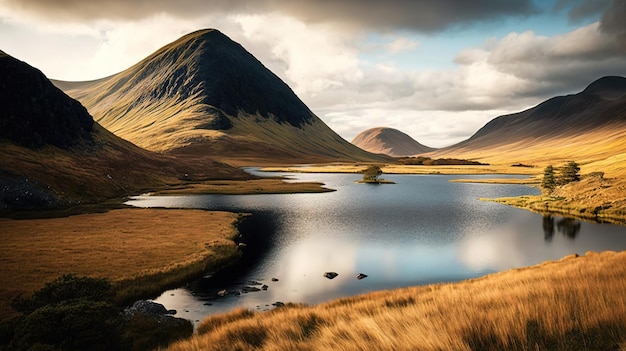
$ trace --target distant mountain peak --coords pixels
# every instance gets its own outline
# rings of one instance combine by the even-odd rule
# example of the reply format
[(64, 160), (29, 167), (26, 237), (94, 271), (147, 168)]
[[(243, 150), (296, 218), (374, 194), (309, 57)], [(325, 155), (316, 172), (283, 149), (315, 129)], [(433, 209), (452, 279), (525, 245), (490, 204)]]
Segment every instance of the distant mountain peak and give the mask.
[(70, 98), (51, 83), (41, 71), (1, 51), (0, 52), (0, 139), (6, 139), (19, 145), (31, 148), (39, 148), (48, 144), (63, 148), (69, 148), (91, 139), (91, 132), (94, 121), (85, 108), (77, 101)]
[(375, 127), (362, 132), (352, 140), (353, 144), (367, 151), (374, 153), (385, 154), (394, 157), (410, 156), (436, 150), (423, 145), (416, 141), (408, 135), (396, 129), (385, 127)]

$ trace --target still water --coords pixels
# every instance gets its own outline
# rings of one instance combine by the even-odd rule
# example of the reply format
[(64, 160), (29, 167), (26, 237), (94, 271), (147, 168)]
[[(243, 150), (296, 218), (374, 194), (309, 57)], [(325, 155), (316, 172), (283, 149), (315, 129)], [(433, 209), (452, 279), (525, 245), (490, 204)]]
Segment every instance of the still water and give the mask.
[[(141, 207), (161, 207), (194, 208), (252, 213), (241, 228), (249, 257), (245, 268), (227, 276), (198, 280), (180, 288), (164, 292), (155, 301), (178, 311), (177, 316), (198, 321), (210, 314), (241, 307), (257, 310), (268, 310), (276, 301), (313, 304), (370, 291), (439, 282), (457, 281), (511, 268), (531, 265), (576, 253), (583, 255), (586, 251), (626, 250), (626, 227), (569, 220), (561, 217), (545, 218), (540, 215), (500, 204), (478, 201), (480, 197), (489, 198), (538, 194), (538, 189), (521, 185), (503, 185), (448, 182), (460, 176), (434, 175), (383, 175), (397, 184), (372, 185), (355, 183), (361, 176), (357, 174), (284, 174), (297, 181), (321, 181), (336, 192), (314, 194), (247, 195), (137, 196), (129, 204)], [(262, 288), (266, 284), (268, 289), (255, 292), (240, 292), (246, 287)], [(322, 276), (330, 270), (339, 274), (332, 280)], [(461, 178), (490, 178), (507, 176), (474, 176)], [(355, 277), (361, 272), (368, 277), (360, 281)]]

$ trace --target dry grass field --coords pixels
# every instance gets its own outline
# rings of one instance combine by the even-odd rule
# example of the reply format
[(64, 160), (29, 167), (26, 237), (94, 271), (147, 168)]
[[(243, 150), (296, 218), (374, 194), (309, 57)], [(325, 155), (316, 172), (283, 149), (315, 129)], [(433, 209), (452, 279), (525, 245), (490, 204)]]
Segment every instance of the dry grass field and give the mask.
[(0, 266), (2, 270), (0, 277), (0, 320), (6, 319), (15, 313), (10, 307), (11, 299), (21, 294), (29, 294), (43, 287), (45, 283), (69, 273), (110, 279), (122, 299), (135, 294), (145, 294), (150, 290), (179, 282), (212, 269), (217, 269), (240, 255), (232, 239), (237, 233), (234, 225), (239, 218), (238, 214), (223, 212), (212, 212), (196, 210), (119, 209), (104, 213), (85, 214), (61, 218), (20, 220), (0, 219)]
[(569, 256), (559, 261), (549, 262), (526, 268), (516, 269), (458, 283), (433, 285), (378, 292), (338, 300), (317, 306), (287, 305), (269, 312), (255, 312), (239, 309), (227, 314), (209, 317), (199, 325), (196, 335), (191, 339), (171, 345), (168, 351), (218, 350), (501, 350), (626, 350), (626, 252), (588, 253), (582, 257)]
[(323, 187), (324, 183), (310, 182), (286, 182), (277, 178), (265, 178), (263, 179), (239, 180), (226, 180), (197, 182), (176, 186), (171, 186), (165, 189), (154, 192), (155, 195), (206, 194), (228, 194), (232, 195), (255, 194), (273, 194), (296, 193), (313, 193), (334, 191)]

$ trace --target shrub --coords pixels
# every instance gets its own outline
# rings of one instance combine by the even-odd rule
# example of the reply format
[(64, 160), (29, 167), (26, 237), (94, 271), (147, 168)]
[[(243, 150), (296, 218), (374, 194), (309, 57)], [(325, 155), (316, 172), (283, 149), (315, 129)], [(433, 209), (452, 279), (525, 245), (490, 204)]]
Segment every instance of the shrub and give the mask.
[(544, 175), (541, 183), (541, 187), (549, 191), (553, 191), (556, 186), (556, 182), (554, 170), (552, 165), (548, 165), (544, 170)]
[(561, 173), (558, 182), (561, 185), (567, 184), (572, 182), (579, 181), (580, 177), (579, 173), (580, 169), (579, 165), (575, 161), (570, 161), (561, 169)]
[(366, 181), (377, 181), (379, 176), (383, 173), (380, 167), (376, 165), (371, 165), (363, 171), (363, 180)]
[(113, 296), (111, 285), (108, 280), (88, 277), (80, 277), (70, 274), (62, 276), (51, 282), (45, 284), (43, 288), (36, 292), (29, 298), (18, 297), (12, 301), (12, 307), (21, 312), (26, 313), (30, 313), (37, 309), (45, 306), (73, 300), (100, 301), (111, 301)]

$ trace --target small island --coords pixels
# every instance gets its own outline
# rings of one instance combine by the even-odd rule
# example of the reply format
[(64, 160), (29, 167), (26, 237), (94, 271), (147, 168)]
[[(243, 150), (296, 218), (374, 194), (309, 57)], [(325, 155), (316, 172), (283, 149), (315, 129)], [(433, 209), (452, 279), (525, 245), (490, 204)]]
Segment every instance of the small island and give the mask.
[(363, 179), (355, 181), (356, 183), (379, 184), (395, 184), (395, 182), (379, 178), (383, 174), (382, 170), (379, 166), (375, 165), (370, 165), (369, 167), (362, 171), (363, 175)]

